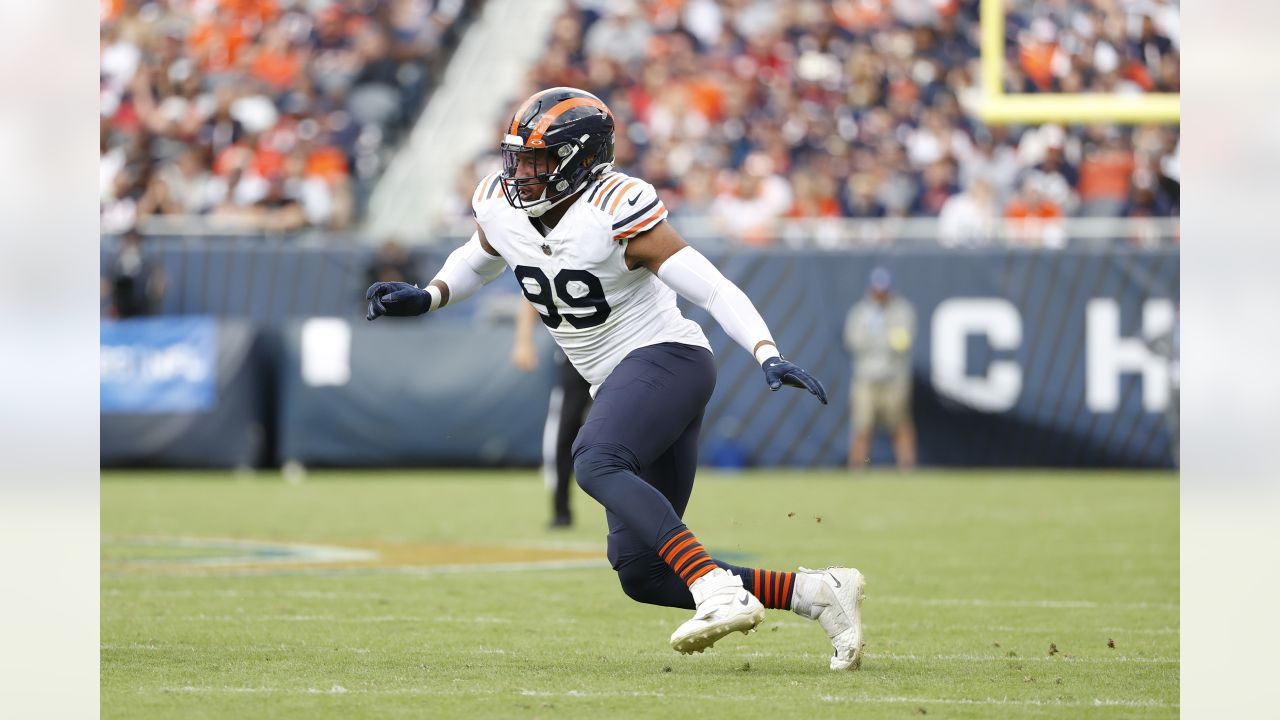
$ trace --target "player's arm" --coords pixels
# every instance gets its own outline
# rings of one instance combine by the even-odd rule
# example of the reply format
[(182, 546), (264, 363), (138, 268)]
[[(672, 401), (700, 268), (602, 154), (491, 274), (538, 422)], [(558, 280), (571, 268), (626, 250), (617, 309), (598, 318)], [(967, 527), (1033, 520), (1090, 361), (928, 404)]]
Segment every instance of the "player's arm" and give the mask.
[(706, 309), (725, 330), (732, 339), (753, 355), (761, 365), (771, 390), (777, 390), (784, 384), (807, 389), (823, 403), (827, 403), (826, 393), (821, 383), (806, 371), (782, 357), (764, 320), (746, 295), (699, 252), (684, 241), (670, 224), (664, 221), (630, 239), (625, 254), (627, 266), (633, 269), (646, 267), (680, 295)]
[(394, 316), (416, 316), (468, 298), (486, 284), (496, 278), (506, 267), (505, 261), (487, 241), (480, 227), (468, 241), (449, 255), (441, 269), (425, 289), (404, 282), (378, 282), (370, 286), (365, 295), (368, 302), (367, 320), (373, 320), (383, 315)]
[(521, 300), (516, 316), (515, 330), (512, 351), (512, 362), (517, 369), (526, 372), (536, 369), (538, 362), (537, 349), (534, 340), (534, 325), (539, 322), (539, 312), (530, 304)]

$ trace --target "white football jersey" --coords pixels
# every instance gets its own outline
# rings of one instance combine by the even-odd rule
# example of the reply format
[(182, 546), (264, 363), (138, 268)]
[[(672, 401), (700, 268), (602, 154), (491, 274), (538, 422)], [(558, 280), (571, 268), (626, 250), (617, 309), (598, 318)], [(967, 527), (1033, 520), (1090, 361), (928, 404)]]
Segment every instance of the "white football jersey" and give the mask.
[(505, 198), (497, 173), (482, 179), (473, 196), (473, 212), (488, 241), (513, 270), (526, 299), (537, 308), (545, 325), (575, 367), (595, 390), (628, 353), (641, 347), (669, 341), (711, 348), (701, 328), (678, 311), (675, 293), (646, 268), (627, 269), (624, 255), (627, 239), (656, 226), (668, 215), (652, 184), (614, 171), (595, 181), (568, 209), (557, 225), (543, 238), (524, 211), (511, 207)]

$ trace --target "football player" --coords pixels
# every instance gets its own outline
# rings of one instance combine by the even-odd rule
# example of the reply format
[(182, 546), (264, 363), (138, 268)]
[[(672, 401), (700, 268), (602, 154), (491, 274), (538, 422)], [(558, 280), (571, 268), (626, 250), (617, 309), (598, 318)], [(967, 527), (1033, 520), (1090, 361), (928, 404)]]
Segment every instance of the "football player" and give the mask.
[(767, 326), (747, 296), (665, 222), (667, 211), (652, 184), (613, 170), (615, 119), (600, 98), (579, 89), (559, 87), (538, 92), (519, 105), (501, 141), (502, 170), (482, 179), (471, 198), (478, 231), (449, 257), (425, 290), (406, 283), (378, 282), (367, 289), (368, 317), (420, 315), (466, 299), (510, 266), (522, 291), (567, 357), (591, 385), (594, 403), (572, 449), (579, 487), (604, 506), (609, 526), (607, 554), (625, 593), (636, 601), (696, 611), (671, 636), (671, 646), (681, 653), (701, 652), (732, 631), (750, 632), (763, 620), (765, 608), (789, 609), (820, 624), (835, 648), (828, 666), (834, 670), (858, 668), (862, 652), (861, 606), (865, 581), (859, 570), (841, 567), (787, 572), (735, 566), (712, 557), (681, 519), (693, 486), (701, 421), (715, 384), (715, 367), (708, 341), (697, 324), (683, 317), (676, 304), (676, 293), (706, 309), (737, 343), (754, 356), (771, 391), (787, 386), (805, 389), (826, 405), (826, 391), (816, 378), (781, 355)]

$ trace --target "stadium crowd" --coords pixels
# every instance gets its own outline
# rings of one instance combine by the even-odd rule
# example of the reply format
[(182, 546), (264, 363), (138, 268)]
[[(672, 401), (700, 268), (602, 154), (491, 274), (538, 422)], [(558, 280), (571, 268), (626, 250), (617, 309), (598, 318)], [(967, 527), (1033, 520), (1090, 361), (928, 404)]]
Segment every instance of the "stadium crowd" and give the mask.
[[(1178, 129), (1161, 126), (984, 127), (973, 115), (980, 92), (978, 0), (663, 0), (572, 0), (556, 22), (544, 56), (531, 70), (515, 101), (545, 87), (564, 85), (586, 88), (608, 102), (618, 122), (617, 165), (657, 185), (674, 218), (711, 219), (714, 229), (747, 244), (769, 244), (787, 238), (783, 226), (803, 226), (809, 237), (838, 239), (840, 218), (937, 217), (943, 244), (966, 245), (989, 241), (1000, 227), (1015, 241), (1052, 246), (1062, 241), (1061, 217), (1170, 216), (1178, 214)], [(1178, 14), (1173, 0), (1052, 0), (1012, 3), (1006, 17), (1006, 91), (1178, 92)], [(457, 217), (469, 212), (466, 199), (478, 177), (498, 166), (496, 156), (485, 155), (458, 182)]]
[(100, 198), (103, 233), (121, 232), (163, 216), (204, 216), (216, 226), (288, 231), (311, 227), (348, 228), (372, 179), (379, 173), (398, 138), (414, 119), (470, 8), (460, 0), (102, 0), (100, 20)]

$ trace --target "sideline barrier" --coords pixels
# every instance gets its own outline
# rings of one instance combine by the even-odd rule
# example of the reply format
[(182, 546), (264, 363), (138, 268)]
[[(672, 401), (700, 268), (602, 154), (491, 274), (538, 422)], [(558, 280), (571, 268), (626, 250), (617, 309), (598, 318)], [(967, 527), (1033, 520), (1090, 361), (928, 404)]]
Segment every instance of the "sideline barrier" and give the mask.
[[(850, 357), (842, 346), (842, 329), (847, 309), (864, 294), (868, 272), (879, 264), (892, 270), (896, 290), (916, 304), (913, 411), (919, 434), (920, 464), (950, 466), (1168, 467), (1171, 463), (1164, 413), (1171, 401), (1169, 361), (1152, 350), (1152, 341), (1174, 323), (1179, 286), (1177, 250), (797, 251), (740, 249), (709, 255), (758, 305), (786, 354), (826, 382), (832, 404), (824, 409), (800, 392), (768, 392), (752, 359), (729, 340), (702, 309), (685, 307), (686, 314), (704, 327), (717, 355), (718, 385), (704, 420), (702, 459), (706, 464), (729, 456), (764, 466), (843, 466), (849, 423)], [(461, 306), (417, 321), (365, 322), (360, 248), (242, 248), (207, 269), (200, 290), (177, 288), (185, 311), (214, 312), (253, 319), (266, 337), (279, 332), (281, 355), (255, 354), (259, 362), (275, 363), (255, 387), (280, 389), (278, 415), (242, 413), (236, 422), (266, 429), (257, 444), (271, 461), (297, 460), (310, 465), (534, 465), (551, 379), (549, 353), (534, 379), (509, 366), (510, 312), (518, 289), (509, 273)], [(180, 445), (181, 453), (120, 452), (123, 437), (109, 432), (104, 413), (103, 464), (257, 456), (242, 436), (233, 443), (234, 451)], [(158, 246), (165, 265), (197, 267), (210, 250), (187, 241)], [(443, 260), (443, 253), (421, 253), (417, 263), (428, 278)], [(109, 422), (115, 434), (123, 417), (143, 425), (159, 416), (117, 416)], [(175, 433), (178, 425), (146, 430), (153, 452), (161, 432)], [(275, 395), (236, 407), (268, 407)], [(219, 369), (224, 359), (226, 333), (219, 333)], [(880, 439), (873, 460), (884, 460), (886, 444)], [(206, 446), (224, 435), (206, 434)]]
[(515, 371), (510, 364), (512, 329), (500, 323), (475, 326), (435, 317), (416, 319), (386, 318), (374, 323), (333, 318), (317, 318), (287, 324), (282, 334), (280, 375), (279, 460), (307, 465), (350, 466), (392, 466), (441, 465), (456, 466), (535, 465), (540, 462), (543, 425), (553, 377), (552, 363), (546, 357), (532, 374)]
[(208, 317), (159, 317), (102, 322), (101, 331), (100, 459), (102, 466), (250, 467), (264, 462), (272, 432), (270, 426), (273, 396), (269, 338), (257, 332), (251, 323), (241, 320), (218, 320)]

